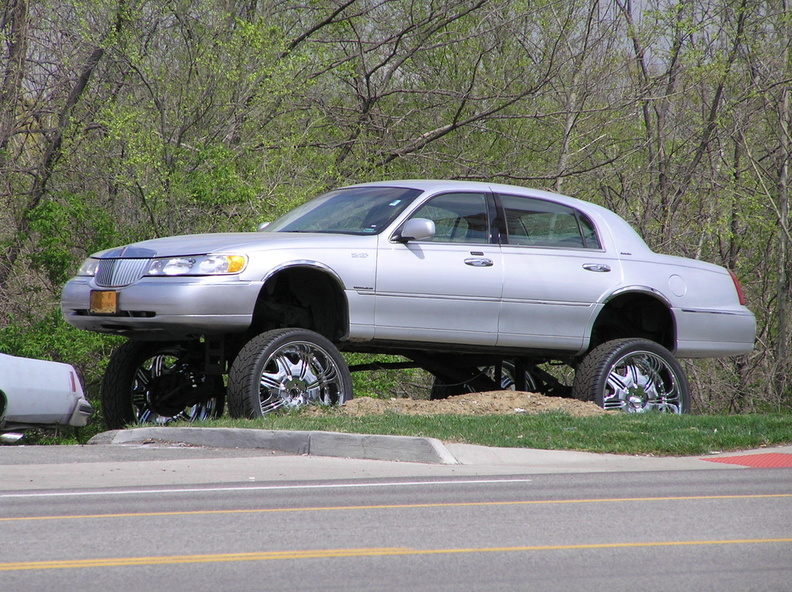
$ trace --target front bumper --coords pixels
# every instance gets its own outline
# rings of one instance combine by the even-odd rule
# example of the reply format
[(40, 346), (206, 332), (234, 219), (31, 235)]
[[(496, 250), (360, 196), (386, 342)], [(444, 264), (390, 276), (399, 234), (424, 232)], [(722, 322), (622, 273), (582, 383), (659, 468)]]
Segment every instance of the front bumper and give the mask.
[[(128, 286), (116, 288), (97, 287), (91, 278), (77, 277), (66, 283), (61, 298), (61, 308), (64, 319), (77, 328), (96, 332), (155, 338), (191, 338), (202, 335), (242, 332), (250, 326), (254, 309), (261, 287), (261, 282), (240, 281), (237, 277), (168, 277), (146, 278)], [(116, 314), (91, 314), (90, 309), (90, 295), (92, 290), (114, 290), (117, 296), (118, 310)]]

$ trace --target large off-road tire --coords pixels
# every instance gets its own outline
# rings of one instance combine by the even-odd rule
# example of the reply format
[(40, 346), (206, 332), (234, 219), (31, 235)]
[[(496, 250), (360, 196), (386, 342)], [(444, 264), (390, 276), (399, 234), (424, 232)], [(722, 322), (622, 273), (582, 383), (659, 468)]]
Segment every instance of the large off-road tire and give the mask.
[(590, 352), (576, 369), (573, 390), (574, 398), (593, 402), (607, 410), (621, 410), (627, 412), (657, 411), (675, 413), (687, 413), (690, 409), (690, 395), (688, 383), (681, 365), (667, 349), (652, 341), (634, 338), (614, 340), (601, 344)]
[(352, 379), (347, 364), (336, 347), (327, 339), (315, 332), (302, 329), (277, 329), (260, 334), (243, 347), (231, 367), (228, 384), (228, 403), (230, 416), (240, 418), (256, 418), (280, 408), (293, 409), (309, 404), (339, 405), (352, 397)]
[(194, 370), (187, 362), (188, 349), (182, 344), (142, 341), (128, 341), (116, 349), (111, 357), (103, 379), (101, 391), (102, 409), (106, 425), (111, 429), (120, 429), (129, 424), (154, 423), (164, 425), (177, 420), (197, 420), (222, 416), (225, 394), (221, 376), (206, 376)]

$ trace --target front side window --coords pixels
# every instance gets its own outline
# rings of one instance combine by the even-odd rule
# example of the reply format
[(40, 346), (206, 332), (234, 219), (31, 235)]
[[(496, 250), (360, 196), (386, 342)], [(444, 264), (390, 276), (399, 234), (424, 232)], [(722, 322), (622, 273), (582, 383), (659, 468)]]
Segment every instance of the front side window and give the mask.
[(501, 196), (506, 218), (508, 244), (541, 247), (549, 247), (599, 249), (600, 245), (594, 226), (586, 216), (574, 209), (551, 201), (513, 196)]
[(476, 243), (480, 244), (489, 242), (490, 230), (487, 212), (487, 199), (484, 193), (449, 193), (437, 196), (419, 208), (411, 217), (416, 218), (426, 218), (432, 220), (435, 224), (435, 235), (432, 242)]
[(420, 190), (391, 187), (373, 187), (352, 187), (335, 190), (322, 195), (293, 210), (271, 224), (267, 227), (266, 232), (296, 232), (358, 234), (362, 235), (377, 234), (392, 222), (421, 192)]

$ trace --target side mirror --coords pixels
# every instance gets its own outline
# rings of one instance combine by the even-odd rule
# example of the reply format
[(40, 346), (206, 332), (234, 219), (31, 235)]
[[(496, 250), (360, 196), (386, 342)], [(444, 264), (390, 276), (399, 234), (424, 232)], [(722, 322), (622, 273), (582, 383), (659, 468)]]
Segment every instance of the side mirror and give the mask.
[(408, 242), (412, 240), (426, 240), (435, 237), (435, 223), (431, 220), (424, 218), (414, 218), (407, 221), (403, 226), (397, 240), (401, 242)]
[(262, 222), (264, 223), (260, 223), (257, 227), (257, 232), (261, 232), (267, 228), (269, 226), (270, 222)]

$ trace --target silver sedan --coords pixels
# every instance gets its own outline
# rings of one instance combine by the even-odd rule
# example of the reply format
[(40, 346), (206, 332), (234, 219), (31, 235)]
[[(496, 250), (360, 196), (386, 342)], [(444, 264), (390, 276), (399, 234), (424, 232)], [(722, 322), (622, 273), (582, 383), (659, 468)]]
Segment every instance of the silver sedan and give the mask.
[[(103, 406), (111, 428), (135, 421), (167, 421), (221, 414), (226, 397), (231, 415), (251, 417), (279, 408), (314, 402), (341, 403), (352, 396), (350, 371), (338, 350), (397, 354), (436, 376), (433, 397), (507, 386), (596, 401), (600, 406), (628, 411), (662, 410), (680, 413), (690, 410), (689, 387), (677, 358), (733, 356), (752, 350), (756, 326), (733, 273), (710, 263), (654, 253), (623, 219), (601, 206), (553, 193), (507, 185), (410, 179), (342, 187), (315, 198), (257, 232), (177, 236), (146, 241), (93, 254), (63, 289), (62, 308), (66, 321), (81, 329), (125, 335), (131, 338), (112, 357), (103, 386)], [(566, 384), (542, 367), (549, 362), (561, 362), (574, 370), (574, 379)]]

